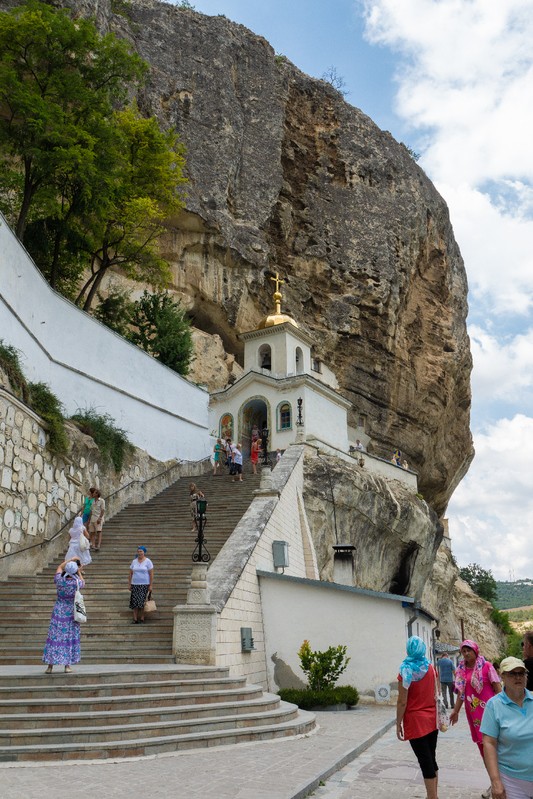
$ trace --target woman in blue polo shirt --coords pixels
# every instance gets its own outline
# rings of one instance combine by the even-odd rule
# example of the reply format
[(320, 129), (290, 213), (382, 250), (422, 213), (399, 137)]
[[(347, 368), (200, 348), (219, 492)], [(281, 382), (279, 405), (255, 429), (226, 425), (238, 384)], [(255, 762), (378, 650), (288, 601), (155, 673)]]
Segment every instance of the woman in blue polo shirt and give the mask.
[(486, 767), (490, 775), (493, 799), (533, 799), (533, 694), (525, 688), (527, 673), (523, 662), (516, 657), (508, 657), (501, 661), (500, 669), (504, 690), (492, 698), (487, 703), (481, 724)]

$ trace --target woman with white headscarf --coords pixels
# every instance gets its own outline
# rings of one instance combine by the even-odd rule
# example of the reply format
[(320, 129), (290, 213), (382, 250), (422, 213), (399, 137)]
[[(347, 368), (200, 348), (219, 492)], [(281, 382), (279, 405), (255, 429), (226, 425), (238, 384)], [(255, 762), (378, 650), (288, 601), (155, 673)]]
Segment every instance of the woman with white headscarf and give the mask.
[(80, 538), (84, 537), (88, 543), (90, 541), (89, 534), (83, 523), (82, 517), (76, 515), (72, 526), (69, 530), (70, 542), (65, 558), (66, 561), (75, 558), (80, 560), (82, 566), (89, 565), (92, 561), (89, 548), (82, 549), (80, 543)]
[(46, 642), (42, 658), (43, 662), (48, 664), (45, 674), (51, 674), (54, 665), (63, 665), (65, 673), (71, 673), (71, 664), (78, 663), (81, 659), (80, 632), (80, 624), (74, 621), (74, 599), (77, 588), (83, 588), (85, 582), (79, 575), (79, 563), (77, 557), (62, 562), (57, 568), (54, 578), (57, 594), (57, 598), (53, 610)]
[(436, 693), (436, 672), (426, 656), (426, 644), (417, 636), (411, 636), (406, 643), (407, 656), (402, 662), (399, 669), (396, 731), (399, 740), (408, 740), (418, 760), (425, 783), (427, 799), (437, 799), (438, 767), (436, 760), (436, 749), (438, 733), (437, 724)]

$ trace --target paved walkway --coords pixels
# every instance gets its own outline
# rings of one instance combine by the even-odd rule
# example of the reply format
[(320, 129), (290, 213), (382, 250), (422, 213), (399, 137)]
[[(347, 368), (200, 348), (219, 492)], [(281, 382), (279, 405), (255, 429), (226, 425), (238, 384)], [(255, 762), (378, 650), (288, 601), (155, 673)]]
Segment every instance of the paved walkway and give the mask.
[[(398, 741), (393, 728), (357, 759), (337, 772), (312, 794), (312, 799), (418, 799), (426, 796), (421, 774), (409, 744)], [(476, 747), (471, 741), (470, 733), (463, 714), (458, 725), (444, 734), (439, 735), (437, 758), (439, 765), (439, 796), (443, 799), (480, 799), (482, 791), (486, 790), (490, 782)]]
[(222, 747), (142, 758), (132, 758), (119, 761), (83, 761), (55, 764), (26, 764), (0, 763), (0, 794), (3, 799), (42, 799), (49, 796), (55, 799), (130, 799), (134, 795), (142, 795), (154, 799), (259, 799), (302, 799), (341, 766), (350, 761), (385, 733), (394, 716), (392, 707), (359, 706), (353, 710), (344, 712), (316, 713), (320, 727), (314, 734), (298, 738)]
[[(132, 795), (140, 793), (154, 799), (289, 799), (302, 799), (307, 796), (317, 799), (403, 799), (426, 796), (421, 776), (409, 745), (397, 741), (390, 727), (394, 717), (394, 707), (363, 705), (346, 712), (317, 713), (319, 728), (314, 734), (294, 739), (288, 739), (113, 761), (76, 761), (65, 763), (0, 763), (0, 793), (3, 799), (42, 799), (44, 795), (58, 799), (131, 799)], [(489, 781), (464, 723), (439, 737), (438, 758), (441, 766), (440, 781), (442, 799), (478, 799)], [(21, 667), (4, 667), (2, 673), (8, 673)], [(79, 671), (91, 671), (91, 666), (86, 666)]]

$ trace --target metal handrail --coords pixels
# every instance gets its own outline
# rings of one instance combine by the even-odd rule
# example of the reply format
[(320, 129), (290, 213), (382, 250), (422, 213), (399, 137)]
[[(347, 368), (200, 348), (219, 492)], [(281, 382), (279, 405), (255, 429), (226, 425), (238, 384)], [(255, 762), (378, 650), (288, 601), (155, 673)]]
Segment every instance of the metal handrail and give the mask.
[[(201, 464), (210, 459), (210, 455), (198, 461), (178, 461), (163, 471), (145, 480), (133, 480), (113, 492), (104, 498), (106, 503), (114, 497), (135, 485), (140, 485), (144, 491), (147, 485), (152, 481), (157, 479), (163, 477), (174, 469), (176, 469), (190, 463), (196, 463)], [(0, 561), (27, 551), (38, 548), (42, 549), (50, 544), (60, 536), (72, 523), (72, 516), (54, 535), (47, 539), (0, 556)]]

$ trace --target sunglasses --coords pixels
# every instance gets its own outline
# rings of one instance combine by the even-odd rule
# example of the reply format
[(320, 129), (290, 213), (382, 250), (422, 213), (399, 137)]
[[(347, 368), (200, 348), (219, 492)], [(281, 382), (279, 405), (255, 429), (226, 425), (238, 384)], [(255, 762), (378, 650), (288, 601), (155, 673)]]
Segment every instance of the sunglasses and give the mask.
[(505, 673), (509, 675), (516, 678), (522, 678), (526, 676), (527, 672), (525, 671), (511, 671)]

